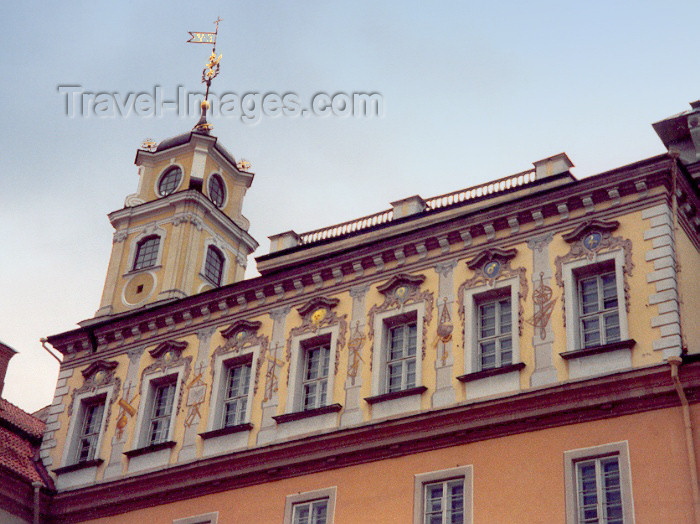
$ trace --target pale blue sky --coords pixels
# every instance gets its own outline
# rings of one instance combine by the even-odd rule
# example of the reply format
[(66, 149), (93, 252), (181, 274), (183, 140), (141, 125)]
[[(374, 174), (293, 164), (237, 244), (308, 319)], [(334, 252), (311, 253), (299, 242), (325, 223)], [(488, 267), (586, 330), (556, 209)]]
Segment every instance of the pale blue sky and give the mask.
[(190, 90), (200, 89), (199, 79), (209, 47), (185, 44), (188, 30), (209, 32), (217, 15), (222, 17), (218, 50), (224, 54), (214, 91), (297, 93), (304, 102), (317, 92), (380, 92), (385, 100), (382, 119), (304, 118), (264, 119), (253, 127), (233, 118), (213, 120), (215, 133), (236, 157), (249, 158), (257, 175), (243, 207), (260, 247), (256, 255), (267, 253), (267, 236), (290, 229), (301, 232), (388, 208), (390, 201), (415, 194), (428, 197), (528, 169), (534, 161), (565, 151), (576, 165), (574, 174), (583, 177), (664, 152), (650, 124), (687, 108), (689, 102), (700, 98), (700, 70), (697, 66), (699, 1), (482, 2), (356, 1), (258, 1), (237, 2), (3, 2), (0, 7), (2, 21), (0, 95), (2, 161), (0, 223), (0, 340), (20, 351), (11, 364), (4, 396), (29, 411), (50, 403), (58, 366), (40, 347), (38, 338), (74, 328), (76, 322), (92, 316), (97, 309), (111, 246), (111, 228), (105, 214), (123, 206), (124, 197), (136, 190), (135, 150), (146, 136), (160, 140), (190, 129), (195, 120), (167, 113), (161, 118), (66, 118), (58, 84), (79, 84), (89, 91), (130, 92), (151, 91), (156, 84), (171, 94), (179, 84)]

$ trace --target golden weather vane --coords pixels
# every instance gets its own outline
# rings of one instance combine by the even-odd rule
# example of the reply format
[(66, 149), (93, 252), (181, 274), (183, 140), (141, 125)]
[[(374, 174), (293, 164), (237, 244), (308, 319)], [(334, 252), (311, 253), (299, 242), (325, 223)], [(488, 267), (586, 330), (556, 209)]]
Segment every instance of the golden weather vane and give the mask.
[(219, 74), (220, 62), (223, 54), (216, 55), (216, 43), (219, 24), (222, 20), (219, 16), (214, 22), (216, 27), (214, 32), (189, 32), (190, 38), (186, 43), (191, 43), (212, 44), (212, 52), (202, 74), (202, 81), (206, 86), (205, 97), (201, 104), (201, 115), (200, 119), (193, 129), (208, 134), (213, 126), (206, 121), (206, 112), (209, 107), (208, 96), (212, 80)]

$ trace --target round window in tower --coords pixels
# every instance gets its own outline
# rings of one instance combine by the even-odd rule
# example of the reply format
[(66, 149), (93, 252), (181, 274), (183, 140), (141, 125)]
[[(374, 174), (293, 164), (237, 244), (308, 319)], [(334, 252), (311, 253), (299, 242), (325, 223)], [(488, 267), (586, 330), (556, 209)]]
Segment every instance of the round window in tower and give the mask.
[(178, 167), (174, 166), (168, 170), (162, 175), (158, 185), (158, 191), (161, 196), (166, 196), (174, 192), (180, 184), (182, 177), (182, 170)]
[(209, 197), (214, 204), (218, 207), (222, 207), (224, 203), (225, 199), (225, 189), (223, 181), (219, 175), (214, 174), (209, 177), (208, 188)]

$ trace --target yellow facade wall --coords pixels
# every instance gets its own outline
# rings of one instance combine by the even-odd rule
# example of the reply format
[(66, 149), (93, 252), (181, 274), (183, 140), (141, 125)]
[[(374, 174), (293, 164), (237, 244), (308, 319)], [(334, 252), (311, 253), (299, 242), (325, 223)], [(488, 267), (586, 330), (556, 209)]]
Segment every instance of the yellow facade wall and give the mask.
[(679, 296), (683, 342), (689, 353), (700, 353), (700, 323), (696, 320), (700, 311), (700, 257), (698, 251), (688, 238), (684, 230), (679, 227), (676, 231), (676, 243), (678, 270)]

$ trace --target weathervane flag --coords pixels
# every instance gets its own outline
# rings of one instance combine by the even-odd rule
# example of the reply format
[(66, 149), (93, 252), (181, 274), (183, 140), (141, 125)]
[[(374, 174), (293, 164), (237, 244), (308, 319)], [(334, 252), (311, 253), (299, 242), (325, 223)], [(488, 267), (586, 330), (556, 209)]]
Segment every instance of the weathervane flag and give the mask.
[(210, 44), (215, 45), (217, 33), (213, 32), (193, 32), (189, 31), (190, 38), (186, 43), (191, 43)]

